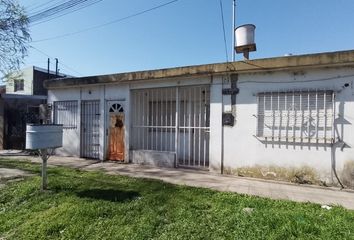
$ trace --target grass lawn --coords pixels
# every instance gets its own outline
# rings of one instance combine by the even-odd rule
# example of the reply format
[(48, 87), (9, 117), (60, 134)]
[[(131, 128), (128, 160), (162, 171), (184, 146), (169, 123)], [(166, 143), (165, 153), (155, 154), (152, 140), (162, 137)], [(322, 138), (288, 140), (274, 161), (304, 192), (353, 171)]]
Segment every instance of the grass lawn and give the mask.
[[(14, 160), (0, 159), (0, 167), (15, 167), (38, 175), (27, 178), (23, 181), (8, 183), (5, 187), (0, 189), (0, 239), (120, 239), (306, 239), (354, 239), (354, 211), (349, 211), (339, 207), (335, 207), (330, 210), (321, 209), (320, 205), (295, 203), (288, 201), (278, 201), (230, 193), (219, 192), (205, 189), (174, 185), (155, 180), (141, 179), (136, 179), (128, 177), (107, 175), (101, 172), (88, 172), (59, 167), (49, 168), (49, 191), (43, 193), (39, 191), (40, 183), (40, 165), (27, 162), (18, 162)], [(253, 212), (245, 212), (243, 208), (253, 208)]]

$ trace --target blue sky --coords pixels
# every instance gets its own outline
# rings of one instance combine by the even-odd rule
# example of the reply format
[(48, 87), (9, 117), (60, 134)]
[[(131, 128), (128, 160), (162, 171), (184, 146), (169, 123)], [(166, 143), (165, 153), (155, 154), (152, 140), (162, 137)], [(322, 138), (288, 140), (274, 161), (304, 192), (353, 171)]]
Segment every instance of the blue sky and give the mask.
[[(181, 0), (157, 10), (114, 24), (68, 37), (45, 41), (36, 41), (80, 30), (116, 19), (168, 2), (169, 0), (102, 0), (101, 2), (71, 14), (40, 24), (29, 27), (33, 41), (31, 45), (40, 50), (31, 49), (28, 56), (25, 60), (25, 66), (34, 65), (46, 68), (47, 55), (53, 58), (58, 58), (60, 71), (77, 76), (94, 75), (201, 64), (221, 62), (225, 62), (226, 58), (220, 12), (219, 0)], [(256, 34), (257, 52), (251, 54), (251, 59), (281, 56), (289, 53), (300, 54), (354, 49), (354, 0), (237, 0), (237, 25), (251, 23), (256, 25)], [(231, 60), (232, 14), (232, 0), (222, 0), (224, 11), (225, 23), (229, 60)], [(50, 0), (18, 0), (31, 14), (31, 8)], [(238, 55), (237, 60), (242, 59), (242, 55)], [(52, 60), (52, 67), (54, 71), (54, 60)]]

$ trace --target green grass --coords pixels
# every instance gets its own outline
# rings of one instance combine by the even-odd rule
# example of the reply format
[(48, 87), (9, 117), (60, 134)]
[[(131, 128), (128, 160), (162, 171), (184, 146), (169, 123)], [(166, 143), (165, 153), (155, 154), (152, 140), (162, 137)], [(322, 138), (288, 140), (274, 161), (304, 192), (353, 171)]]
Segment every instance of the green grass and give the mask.
[[(337, 206), (330, 210), (321, 209), (320, 205), (308, 203), (304, 204), (287, 201), (278, 201), (230, 193), (219, 192), (205, 189), (173, 185), (159, 181), (107, 175), (102, 172), (88, 172), (59, 167), (49, 168), (49, 191), (43, 192), (39, 191), (40, 181), (40, 165), (27, 162), (4, 159), (0, 159), (0, 166), (14, 167), (37, 174), (22, 181), (9, 183), (0, 190), (0, 239), (106, 239), (292, 239), (354, 239), (354, 211), (349, 211)], [(247, 213), (242, 210), (247, 207), (255, 209), (252, 213)]]

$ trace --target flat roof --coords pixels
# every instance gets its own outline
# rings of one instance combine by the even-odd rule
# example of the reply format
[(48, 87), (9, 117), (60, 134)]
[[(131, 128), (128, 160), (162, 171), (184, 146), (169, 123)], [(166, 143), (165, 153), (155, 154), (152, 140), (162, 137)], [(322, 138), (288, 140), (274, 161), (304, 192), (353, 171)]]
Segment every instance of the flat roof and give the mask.
[(125, 83), (134, 81), (153, 80), (168, 78), (174, 78), (215, 75), (229, 73), (246, 73), (270, 71), (293, 70), (312, 68), (354, 66), (354, 50), (347, 51), (342, 51), (322, 53), (279, 57), (260, 59), (231, 62), (190, 66), (171, 68), (153, 70), (130, 72), (104, 75), (81, 77), (72, 77), (47, 80), (43, 83), (46, 88), (61, 88), (86, 85), (112, 83)]
[(0, 94), (0, 98), (7, 99), (33, 99), (46, 100), (47, 98), (47, 96), (43, 95), (33, 95), (17, 94), (10, 94), (2, 93), (4, 94)]

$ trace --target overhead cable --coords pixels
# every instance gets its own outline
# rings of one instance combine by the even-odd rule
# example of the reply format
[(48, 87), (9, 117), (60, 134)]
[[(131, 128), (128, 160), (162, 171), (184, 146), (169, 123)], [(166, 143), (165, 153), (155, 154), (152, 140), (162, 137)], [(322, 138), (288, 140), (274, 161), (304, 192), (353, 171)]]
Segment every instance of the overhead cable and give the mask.
[(226, 57), (226, 61), (227, 63), (229, 58), (228, 57), (227, 43), (225, 29), (224, 14), (222, 0), (219, 0), (221, 13), (222, 25), (223, 35), (224, 41), (225, 53)]
[(131, 18), (136, 17), (143, 14), (153, 11), (171, 4), (180, 1), (178, 0), (173, 0), (166, 3), (162, 4), (156, 6), (139, 12), (129, 15), (125, 17), (120, 18), (101, 24), (90, 27), (80, 30), (64, 34), (55, 36), (53, 37), (32, 41), (33, 43), (46, 41), (53, 40), (70, 36), (78, 34), (92, 30), (100, 28), (113, 24), (118, 23)]
[(29, 16), (29, 22), (31, 26), (33, 26), (41, 23), (46, 22), (58, 17), (74, 12), (102, 1), (103, 0), (70, 0), (59, 4), (53, 5), (43, 10), (40, 10), (36, 12)]

